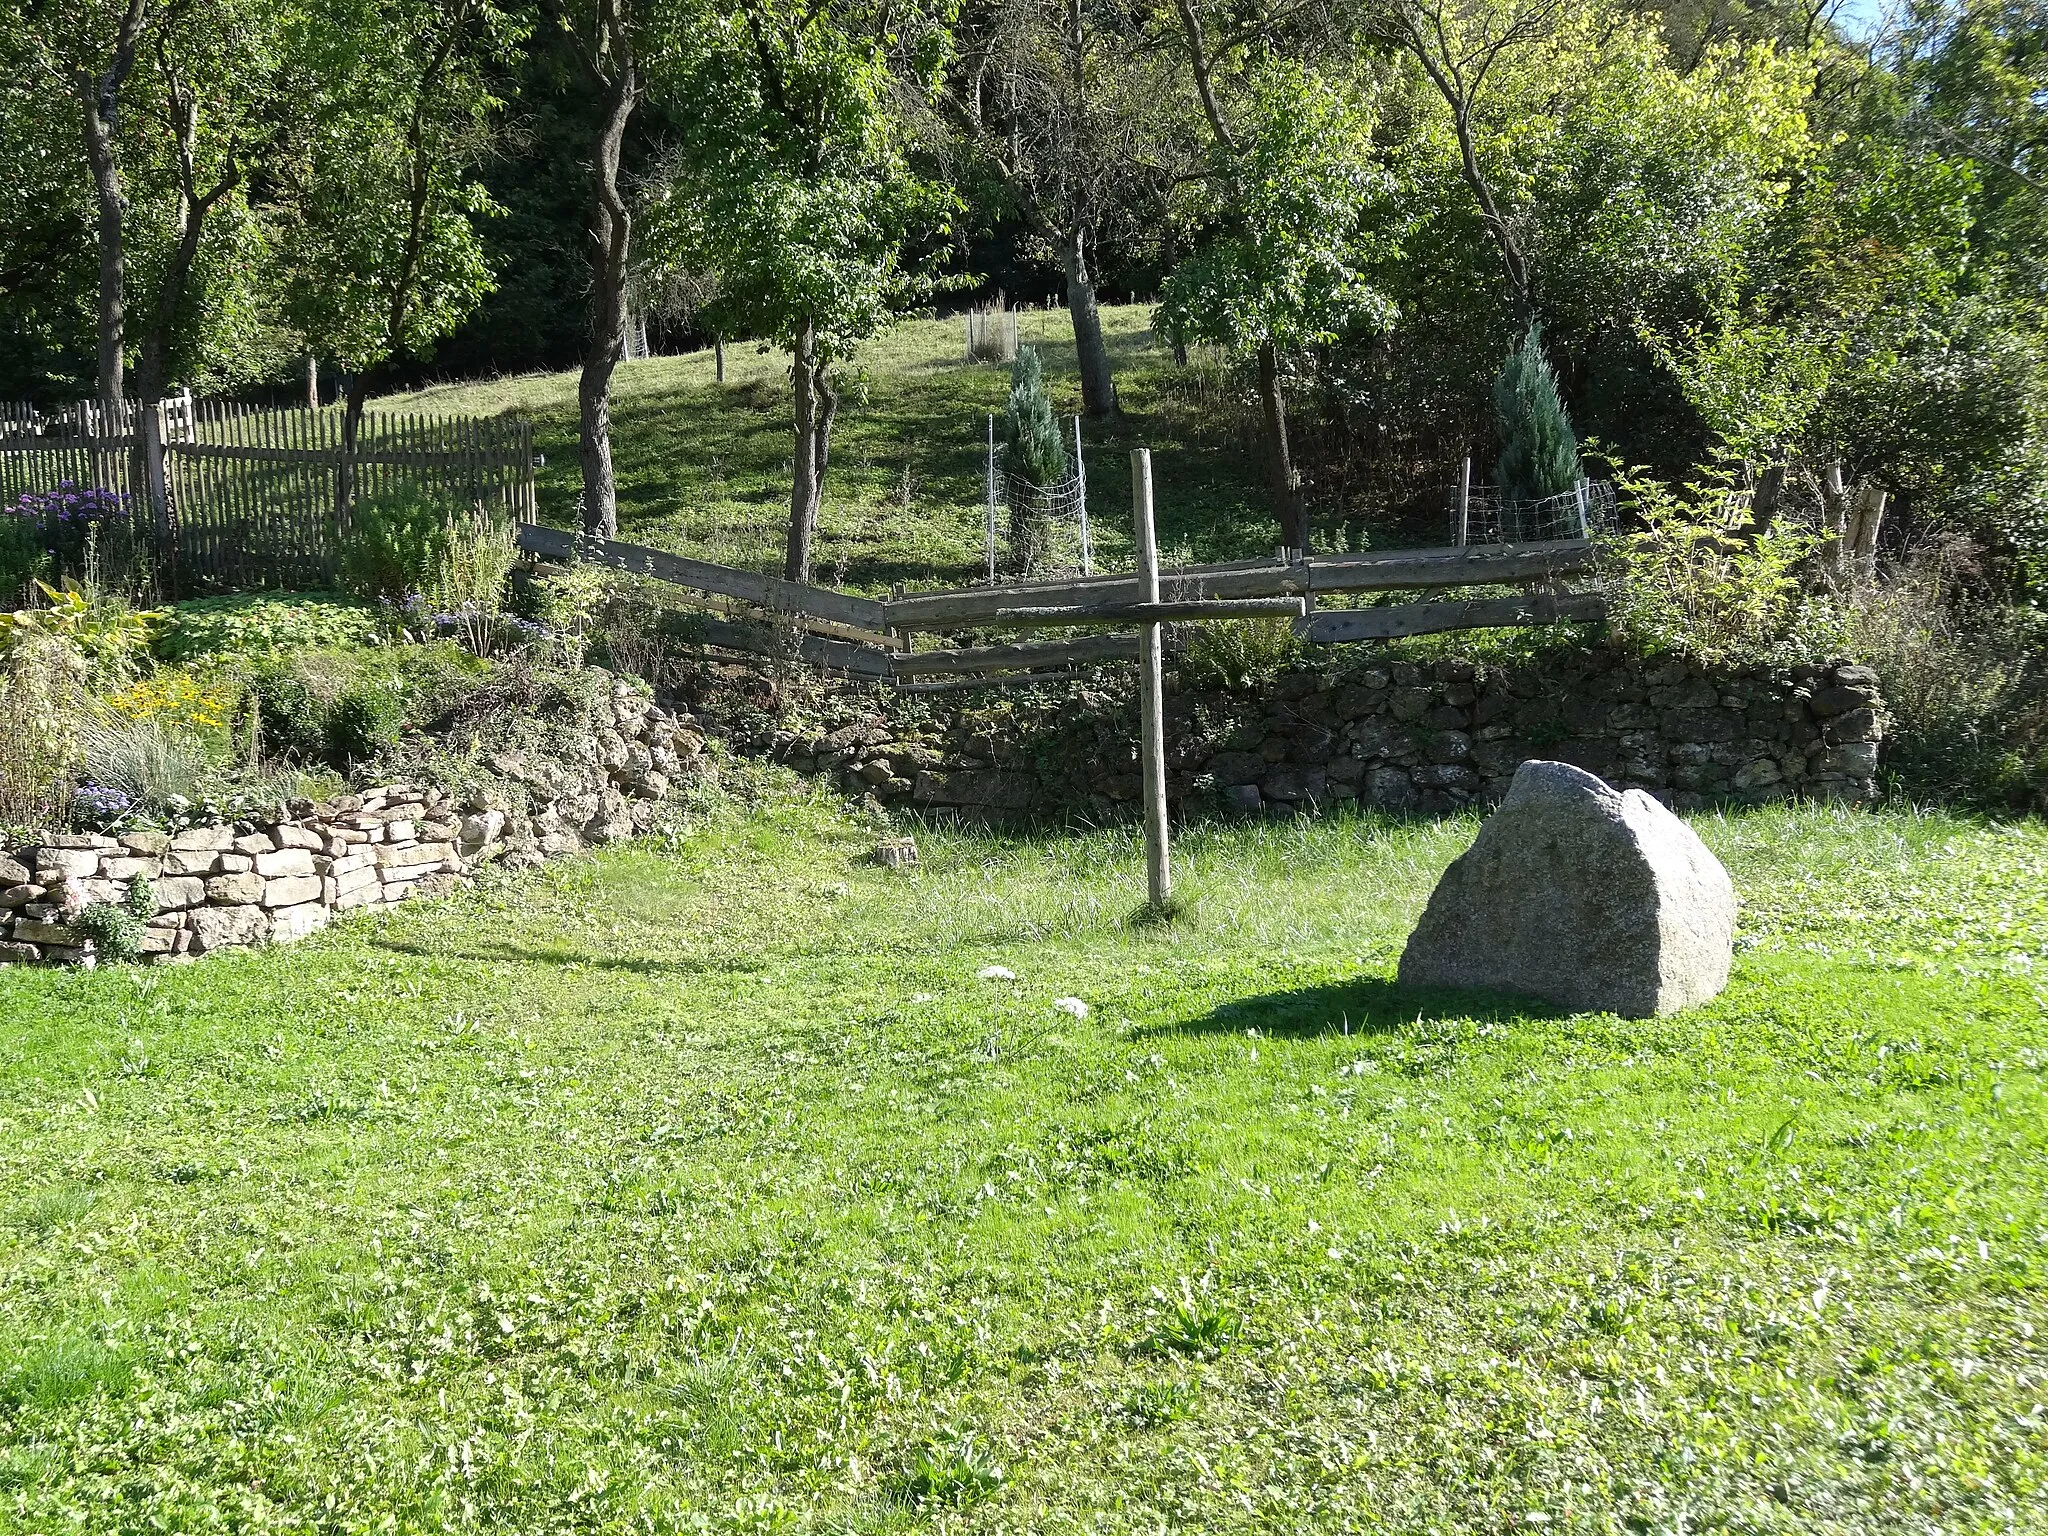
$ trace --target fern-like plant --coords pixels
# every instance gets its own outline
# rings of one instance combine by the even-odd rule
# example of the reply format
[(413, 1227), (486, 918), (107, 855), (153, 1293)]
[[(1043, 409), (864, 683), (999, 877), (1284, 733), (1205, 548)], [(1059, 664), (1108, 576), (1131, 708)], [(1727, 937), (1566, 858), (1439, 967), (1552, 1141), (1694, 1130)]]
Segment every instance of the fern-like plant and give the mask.
[(1494, 481), (1502, 497), (1515, 501), (1537, 501), (1571, 490), (1582, 474), (1576, 439), (1553, 372), (1542, 351), (1540, 326), (1532, 324), (1519, 346), (1509, 354), (1493, 386), (1493, 398), (1502, 450), (1494, 472)]

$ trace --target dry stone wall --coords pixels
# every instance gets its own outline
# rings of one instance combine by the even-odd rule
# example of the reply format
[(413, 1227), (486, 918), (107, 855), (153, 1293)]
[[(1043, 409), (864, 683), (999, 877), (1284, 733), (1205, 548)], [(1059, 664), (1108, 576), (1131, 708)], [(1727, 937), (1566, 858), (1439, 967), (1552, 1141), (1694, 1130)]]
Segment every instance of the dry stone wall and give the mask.
[[(1876, 797), (1884, 712), (1876, 673), (1853, 664), (1731, 671), (1588, 648), (1509, 667), (1462, 660), (1374, 661), (1285, 672), (1257, 691), (1213, 694), (1181, 688), (1168, 696), (1169, 794), (1182, 805), (1273, 815), (1347, 802), (1428, 813), (1500, 800), (1521, 761), (1562, 760), (1680, 809), (1801, 797), (1863, 803)], [(1024, 691), (919, 696), (849, 687), (792, 703), (766, 694), (757, 676), (708, 667), (686, 682), (692, 707), (737, 747), (837, 781), (846, 793), (890, 805), (979, 818), (1125, 815), (1138, 801), (1137, 718), (1127, 679), (1105, 673), (1095, 681)]]
[(113, 835), (49, 834), (13, 847), (0, 842), (0, 963), (94, 963), (93, 949), (74, 921), (92, 902), (127, 903), (135, 881), (147, 881), (153, 901), (142, 939), (143, 957), (168, 963), (221, 950), (294, 940), (325, 926), (336, 913), (389, 906), (412, 896), (445, 893), (487, 861), (518, 868), (648, 830), (662, 801), (684, 781), (709, 771), (694, 720), (661, 708), (623, 681), (612, 688), (608, 720), (587, 735), (573, 760), (507, 751), (492, 757), (493, 775), (524, 793), (455, 793), (429, 785), (388, 784), (314, 803), (298, 802), (263, 820)]

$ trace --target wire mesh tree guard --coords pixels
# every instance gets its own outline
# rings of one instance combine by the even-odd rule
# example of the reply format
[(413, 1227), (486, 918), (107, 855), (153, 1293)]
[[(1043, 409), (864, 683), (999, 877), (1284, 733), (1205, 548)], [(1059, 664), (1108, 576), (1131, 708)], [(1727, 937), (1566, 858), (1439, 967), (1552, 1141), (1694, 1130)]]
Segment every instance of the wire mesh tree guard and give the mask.
[(1469, 458), (1464, 464), (1460, 483), (1446, 491), (1450, 541), (1455, 546), (1501, 543), (1530, 543), (1572, 539), (1588, 539), (1618, 531), (1618, 505), (1612, 481), (1583, 479), (1567, 491), (1535, 501), (1505, 497), (1497, 487), (1471, 483)]
[(985, 479), (985, 555), (988, 581), (993, 584), (1000, 574), (1033, 577), (1095, 574), (1080, 416), (1072, 417), (1073, 473), (1043, 487), (1008, 474), (1001, 465), (995, 437), (995, 415), (989, 415)]

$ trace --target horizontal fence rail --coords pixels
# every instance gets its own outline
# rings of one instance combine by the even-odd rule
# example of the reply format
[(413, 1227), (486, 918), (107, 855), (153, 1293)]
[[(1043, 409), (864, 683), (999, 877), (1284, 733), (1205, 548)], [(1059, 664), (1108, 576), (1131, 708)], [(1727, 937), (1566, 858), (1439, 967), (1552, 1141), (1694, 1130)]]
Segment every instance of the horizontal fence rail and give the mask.
[(1590, 541), (1249, 561), (1183, 569), (1162, 578), (1163, 602), (1137, 602), (1135, 577), (1109, 576), (961, 590), (881, 601), (533, 523), (518, 530), (521, 548), (552, 560), (585, 560), (768, 611), (787, 625), (699, 615), (690, 624), (691, 637), (716, 649), (793, 657), (861, 677), (905, 680), (982, 674), (989, 683), (1028, 681), (1035, 669), (1076, 667), (1137, 658), (1140, 641), (1132, 634), (1096, 634), (1069, 640), (916, 651), (802, 631), (807, 623), (886, 640), (918, 630), (1010, 625), (1113, 624), (1138, 619), (1290, 618), (1304, 640), (1324, 644), (1471, 629), (1599, 621), (1606, 605), (1598, 595), (1536, 592), (1519, 596), (1305, 612), (1312, 594), (1547, 581), (1588, 566), (1594, 549)]
[(0, 511), (47, 498), (64, 486), (102, 489), (118, 496), (120, 514), (152, 544), (158, 582), (170, 591), (328, 585), (337, 575), (336, 531), (365, 500), (410, 491), (456, 510), (477, 505), (516, 522), (531, 522), (537, 512), (530, 424), (520, 419), (366, 411), (351, 438), (343, 409), (277, 409), (184, 397), (149, 406), (131, 401), (90, 401), (55, 412), (0, 402)]

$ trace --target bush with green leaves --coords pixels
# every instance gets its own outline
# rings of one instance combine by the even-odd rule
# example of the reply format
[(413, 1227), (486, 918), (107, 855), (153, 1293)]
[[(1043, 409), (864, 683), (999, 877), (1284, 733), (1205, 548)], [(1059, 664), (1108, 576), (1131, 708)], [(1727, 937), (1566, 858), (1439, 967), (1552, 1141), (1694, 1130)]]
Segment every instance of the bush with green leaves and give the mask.
[(1557, 387), (1555, 375), (1541, 348), (1541, 326), (1532, 325), (1515, 351), (1508, 355), (1493, 385), (1493, 400), (1502, 450), (1494, 471), (1494, 481), (1501, 497), (1516, 501), (1538, 501), (1571, 490), (1582, 476), (1577, 441)]
[(315, 648), (340, 648), (378, 643), (379, 629), (376, 612), (360, 600), (340, 592), (314, 591), (310, 592), (259, 592), (188, 600), (172, 605), (168, 624), (156, 646), (158, 656), (171, 661), (186, 661), (209, 657), (257, 656), (282, 651)]
[(1290, 620), (1250, 618), (1203, 623), (1194, 626), (1177, 664), (1182, 680), (1193, 689), (1230, 692), (1246, 692), (1270, 682), (1302, 656), (1302, 644)]
[(398, 607), (428, 591), (438, 580), (447, 556), (452, 509), (443, 501), (407, 484), (356, 502), (336, 541), (343, 587), (360, 598)]
[(35, 580), (48, 576), (50, 562), (36, 523), (26, 518), (0, 513), (0, 608), (12, 608), (27, 601)]
[(1787, 640), (1803, 609), (1799, 567), (1814, 545), (1811, 536), (1780, 522), (1759, 533), (1752, 527), (1747, 500), (1736, 493), (1731, 465), (1703, 467), (1698, 480), (1673, 488), (1641, 469), (1619, 475), (1616, 481), (1639, 526), (1607, 543), (1605, 554), (1611, 625), (1618, 639), (1644, 654), (1679, 653), (1714, 665), (1788, 661)]
[(97, 959), (116, 962), (132, 962), (140, 957), (148, 919), (156, 915), (157, 903), (154, 885), (144, 877), (132, 881), (122, 902), (96, 901), (87, 904), (72, 920), (70, 927), (91, 942)]
[(261, 658), (247, 670), (247, 685), (257, 711), (259, 751), (268, 758), (348, 773), (360, 768), (396, 744), (407, 730), (443, 715), (489, 678), (492, 667), (456, 646), (444, 643), (353, 651), (304, 651)]

